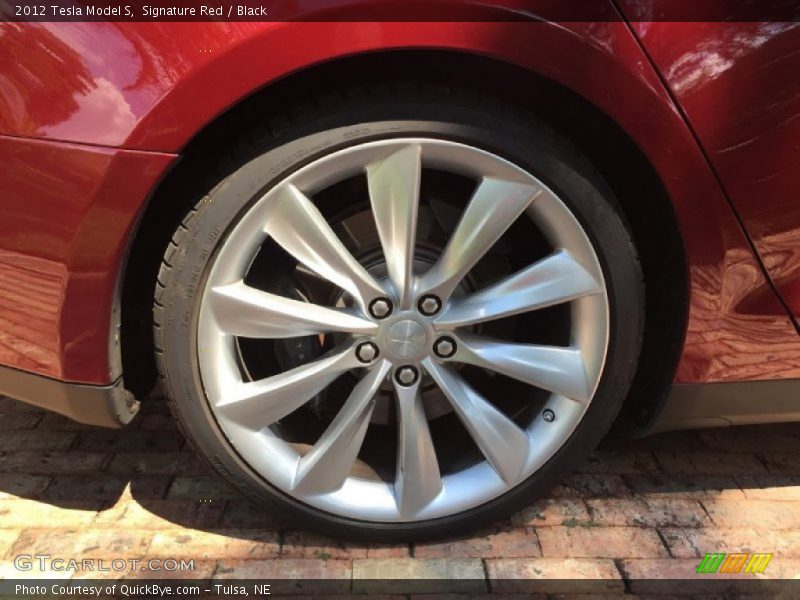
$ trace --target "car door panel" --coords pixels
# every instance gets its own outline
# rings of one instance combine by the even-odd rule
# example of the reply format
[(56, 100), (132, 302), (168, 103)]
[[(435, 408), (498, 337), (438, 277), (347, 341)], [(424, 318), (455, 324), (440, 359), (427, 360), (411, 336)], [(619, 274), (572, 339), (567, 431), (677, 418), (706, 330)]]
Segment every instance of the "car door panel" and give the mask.
[(800, 318), (800, 76), (800, 24), (795, 22), (633, 22), (633, 28), (685, 114), (737, 212), (778, 292), (797, 323)]

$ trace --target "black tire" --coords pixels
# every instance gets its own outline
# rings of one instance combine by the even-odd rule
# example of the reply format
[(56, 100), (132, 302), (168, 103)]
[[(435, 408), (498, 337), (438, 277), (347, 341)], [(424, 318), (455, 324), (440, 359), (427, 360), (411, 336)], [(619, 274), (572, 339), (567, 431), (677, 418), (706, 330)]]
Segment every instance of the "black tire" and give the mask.
[[(596, 447), (616, 416), (627, 393), (637, 365), (644, 319), (644, 293), (640, 266), (630, 234), (610, 189), (587, 161), (570, 143), (536, 120), (514, 108), (446, 90), (416, 90), (410, 87), (401, 90), (365, 90), (326, 98), (326, 105), (311, 107), (274, 120), (279, 125), (227, 152), (225, 165), (212, 178), (205, 194), (185, 217), (166, 250), (156, 286), (154, 314), (157, 361), (163, 388), (175, 417), (194, 446), (224, 478), (264, 510), (279, 512), (288, 524), (338, 537), (388, 541), (406, 541), (451, 535), (502, 519), (548, 491)], [(509, 492), (484, 505), (450, 517), (415, 523), (376, 523), (340, 517), (300, 503), (273, 487), (249, 468), (229, 445), (209, 409), (199, 377), (195, 348), (196, 317), (204, 278), (213, 255), (240, 214), (272, 183), (326, 153), (365, 141), (408, 135), (420, 135), (450, 139), (486, 149), (526, 169), (553, 189), (574, 213), (591, 237), (604, 272), (611, 308), (610, 341), (602, 378), (587, 413), (566, 443), (545, 466)]]

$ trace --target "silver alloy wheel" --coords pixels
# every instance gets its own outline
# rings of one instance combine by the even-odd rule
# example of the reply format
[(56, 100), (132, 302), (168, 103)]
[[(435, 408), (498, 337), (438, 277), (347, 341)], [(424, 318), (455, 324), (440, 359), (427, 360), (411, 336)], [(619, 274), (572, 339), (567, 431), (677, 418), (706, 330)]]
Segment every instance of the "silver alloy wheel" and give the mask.
[[(221, 244), (203, 289), (197, 325), (197, 363), (210, 408), (231, 446), (255, 473), (296, 500), (333, 514), (365, 521), (399, 522), (420, 521), (460, 513), (502, 495), (534, 473), (566, 442), (589, 406), (603, 370), (609, 335), (608, 301), (602, 271), (589, 238), (566, 205), (540, 181), (516, 165), (484, 150), (439, 139), (403, 138), (361, 144), (329, 154), (291, 174), (256, 200)], [(372, 211), (384, 254), (388, 279), (378, 281), (347, 250), (310, 198), (332, 184), (366, 173)], [(414, 256), (422, 167), (455, 173), (477, 181), (476, 189), (438, 261), (422, 275), (414, 272)], [(243, 281), (254, 258), (266, 238), (271, 238), (299, 263), (344, 290), (353, 300), (353, 307), (327, 307), (248, 287)], [(555, 250), (551, 254), (489, 287), (467, 294), (454, 294), (461, 280), (522, 214), (531, 219)], [(335, 333), (341, 341), (333, 351), (310, 362), (264, 379), (249, 381), (239, 367), (236, 338), (291, 338)], [(442, 475), (420, 394), (422, 375), (439, 386), (484, 457), (481, 462)], [(389, 380), (395, 389), (398, 419), (397, 468), (393, 482), (369, 476), (354, 467), (371, 418), (377, 390)], [(570, 345), (561, 347), (497, 341), (475, 334), (474, 325), (570, 302)], [(520, 426), (476, 391), (460, 374), (456, 364), (467, 363), (551, 392), (544, 407), (527, 425)], [(344, 373), (356, 371), (360, 380), (317, 442), (305, 451), (282, 437), (276, 423), (300, 408)], [(371, 316), (369, 306), (377, 299), (390, 299), (391, 313), (379, 318)], [(357, 348), (366, 342), (377, 345), (378, 355), (366, 364)], [(442, 304), (434, 315), (435, 303), (419, 301), (432, 296)], [(403, 371), (410, 366), (419, 376)]]

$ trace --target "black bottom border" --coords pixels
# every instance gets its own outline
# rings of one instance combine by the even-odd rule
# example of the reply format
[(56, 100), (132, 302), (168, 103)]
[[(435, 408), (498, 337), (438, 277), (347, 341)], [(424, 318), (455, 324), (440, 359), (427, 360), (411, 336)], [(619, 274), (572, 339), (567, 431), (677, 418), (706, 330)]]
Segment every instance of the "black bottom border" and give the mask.
[(712, 596), (716, 598), (773, 598), (777, 596), (796, 597), (800, 596), (800, 580), (760, 579), (750, 575), (745, 578), (731, 578), (709, 575), (701, 578), (683, 579), (637, 579), (633, 580), (565, 579), (506, 579), (494, 580), (472, 579), (395, 579), (389, 580), (367, 579), (248, 579), (212, 580), (172, 579), (126, 579), (112, 580), (90, 579), (9, 579), (0, 581), (0, 598), (205, 598), (259, 598), (291, 596), (318, 597), (334, 596), (347, 597), (410, 595), (418, 594), (430, 597), (445, 595), (449, 598), (524, 594), (529, 596), (553, 598), (553, 594), (617, 596), (634, 595), (650, 597), (691, 595), (694, 599)]

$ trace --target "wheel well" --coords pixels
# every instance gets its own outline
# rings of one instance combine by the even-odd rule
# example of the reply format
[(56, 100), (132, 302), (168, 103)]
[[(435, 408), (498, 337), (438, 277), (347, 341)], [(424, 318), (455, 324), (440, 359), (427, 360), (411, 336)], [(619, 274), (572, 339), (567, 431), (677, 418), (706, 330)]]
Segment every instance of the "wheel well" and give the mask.
[(647, 303), (643, 355), (620, 423), (643, 427), (653, 418), (669, 387), (680, 356), (687, 317), (688, 293), (685, 254), (675, 214), (666, 192), (652, 166), (630, 137), (609, 117), (585, 99), (557, 83), (518, 66), (475, 55), (443, 51), (394, 51), (359, 55), (312, 67), (269, 85), (241, 101), (203, 129), (181, 150), (181, 159), (156, 190), (143, 215), (131, 247), (122, 292), (122, 363), (127, 387), (140, 398), (150, 391), (156, 380), (152, 340), (152, 293), (163, 250), (182, 217), (203, 193), (203, 178), (196, 175), (206, 173), (224, 159), (218, 151), (263, 125), (270, 115), (291, 113), (298, 99), (323, 98), (328, 90), (401, 81), (452, 87), (486, 95), (522, 108), (571, 139), (607, 180), (623, 209), (643, 265)]

